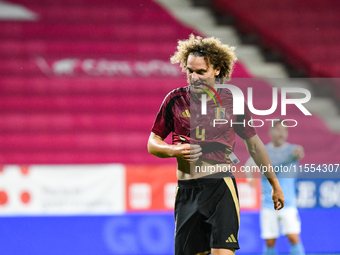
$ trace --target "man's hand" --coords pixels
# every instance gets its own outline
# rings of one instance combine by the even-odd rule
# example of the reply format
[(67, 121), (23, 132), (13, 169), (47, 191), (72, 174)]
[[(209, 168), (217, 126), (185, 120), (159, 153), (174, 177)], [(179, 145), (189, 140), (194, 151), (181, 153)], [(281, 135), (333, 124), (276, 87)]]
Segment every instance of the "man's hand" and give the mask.
[(281, 210), (284, 206), (284, 196), (282, 190), (280, 186), (274, 186), (272, 192), (272, 198), (274, 205), (274, 209), (277, 210)]
[(297, 145), (294, 151), (293, 152), (293, 156), (299, 160), (303, 158), (305, 156), (304, 149), (301, 145)]
[(201, 146), (200, 145), (192, 144), (178, 144), (174, 146), (173, 145), (172, 151), (173, 149), (173, 156), (178, 158), (192, 163), (197, 161), (202, 154), (201, 150), (202, 150)]

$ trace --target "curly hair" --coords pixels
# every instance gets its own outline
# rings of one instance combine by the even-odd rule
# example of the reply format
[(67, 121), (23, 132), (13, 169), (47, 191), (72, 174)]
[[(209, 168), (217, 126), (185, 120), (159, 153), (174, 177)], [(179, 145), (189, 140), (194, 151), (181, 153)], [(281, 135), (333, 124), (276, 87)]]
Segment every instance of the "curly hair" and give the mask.
[(172, 64), (179, 63), (182, 68), (182, 71), (186, 72), (188, 55), (192, 54), (198, 57), (204, 57), (205, 60), (208, 66), (211, 64), (215, 70), (219, 66), (221, 69), (218, 78), (226, 79), (230, 79), (233, 69), (234, 63), (236, 62), (237, 58), (234, 52), (235, 48), (221, 43), (220, 39), (212, 37), (203, 38), (199, 36), (195, 37), (192, 33), (187, 40), (179, 40), (178, 43), (177, 50), (174, 55), (170, 59)]

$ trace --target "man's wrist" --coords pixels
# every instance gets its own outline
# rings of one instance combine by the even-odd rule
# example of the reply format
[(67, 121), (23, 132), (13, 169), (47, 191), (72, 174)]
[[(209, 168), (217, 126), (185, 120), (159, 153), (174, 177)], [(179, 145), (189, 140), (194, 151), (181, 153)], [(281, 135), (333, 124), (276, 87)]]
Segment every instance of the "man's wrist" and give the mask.
[(272, 188), (273, 190), (280, 189), (281, 191), (281, 187), (278, 181), (272, 184)]
[(269, 178), (268, 180), (273, 190), (279, 188), (281, 189), (279, 182), (277, 178)]
[(168, 144), (169, 148), (168, 152), (169, 151), (168, 153), (169, 157), (177, 157), (176, 150), (175, 149), (177, 145), (169, 145)]

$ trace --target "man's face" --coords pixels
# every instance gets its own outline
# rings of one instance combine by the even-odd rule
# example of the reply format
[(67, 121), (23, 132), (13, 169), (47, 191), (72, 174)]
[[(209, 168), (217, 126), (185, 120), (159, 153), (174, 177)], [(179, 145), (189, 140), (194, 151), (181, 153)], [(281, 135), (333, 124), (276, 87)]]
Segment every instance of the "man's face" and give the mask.
[(219, 74), (220, 70), (220, 68), (214, 69), (212, 65), (211, 64), (208, 66), (204, 58), (205, 57), (198, 57), (192, 54), (191, 53), (188, 57), (187, 62), (187, 74), (188, 80), (191, 86), (190, 88), (194, 93), (199, 94), (205, 93), (201, 88), (208, 89), (210, 89), (203, 85), (207, 84), (214, 88), (215, 82), (215, 77)]
[(276, 124), (272, 129), (271, 127), (270, 133), (271, 139), (275, 147), (276, 145), (276, 147), (280, 146), (285, 143), (288, 137), (288, 130), (287, 128), (283, 126), (279, 123), (280, 124)]

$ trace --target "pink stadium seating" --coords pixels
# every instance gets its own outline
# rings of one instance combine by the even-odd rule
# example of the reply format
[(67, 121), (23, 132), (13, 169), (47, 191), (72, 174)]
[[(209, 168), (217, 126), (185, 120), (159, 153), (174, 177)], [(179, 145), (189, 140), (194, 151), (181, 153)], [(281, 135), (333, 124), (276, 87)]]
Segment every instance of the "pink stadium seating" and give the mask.
[[(32, 26), (31, 22), (24, 22), (13, 26), (8, 22), (0, 24), (0, 30), (4, 31), (0, 34), (0, 39), (14, 40), (30, 38), (31, 41), (42, 39), (46, 39), (60, 41), (60, 38), (64, 38), (70, 40), (83, 40), (99, 42), (103, 42), (108, 41), (112, 43), (122, 41), (134, 41), (140, 43), (161, 42), (176, 41), (179, 33), (187, 32), (185, 28), (170, 24), (142, 24), (144, 23), (138, 24), (95, 24), (77, 23), (70, 27), (67, 23), (60, 24), (56, 23), (48, 24), (41, 24), (34, 26)], [(92, 31), (89, 35), (88, 31)]]
[(239, 27), (247, 32), (255, 32), (260, 36), (263, 43), (268, 47), (281, 52), (283, 57), (295, 67), (300, 69), (312, 77), (329, 77), (338, 78), (340, 73), (338, 68), (330, 68), (321, 72), (315, 63), (322, 65), (330, 62), (333, 64), (339, 63), (340, 36), (339, 29), (340, 21), (339, 10), (340, 6), (336, 0), (313, 1), (301, 0), (303, 1), (286, 0), (272, 1), (268, 0), (252, 1), (251, 0), (239, 1), (213, 0), (214, 9), (221, 14), (231, 14), (235, 15)]
[[(4, 20), (0, 21), (0, 123), (0, 164), (56, 164), (109, 163), (147, 164), (174, 163), (175, 159), (159, 159), (147, 153), (146, 144), (156, 113), (165, 95), (174, 88), (186, 86), (186, 79), (179, 69), (174, 73), (162, 73), (162, 65), (169, 62), (169, 58), (176, 48), (177, 39), (185, 39), (194, 30), (179, 23), (165, 10), (151, 0), (99, 1), (85, 0), (12, 0), (13, 3), (21, 4), (38, 15), (38, 21), (28, 21)], [(323, 122), (314, 116), (305, 117), (295, 107), (288, 107), (287, 119), (295, 118), (299, 120), (299, 124), (291, 134), (292, 141), (305, 145), (307, 153), (306, 162), (331, 162), (336, 157), (340, 142), (339, 136), (330, 132)], [(132, 69), (142, 62), (154, 68), (152, 72), (114, 73), (86, 73), (86, 61), (125, 61)], [(263, 109), (270, 107), (271, 90), (268, 82), (250, 80), (251, 76), (241, 63), (237, 63), (233, 77), (246, 78), (239, 83), (244, 93), (249, 82), (262, 93), (255, 93), (254, 103), (256, 108)], [(237, 141), (236, 153), (243, 162), (248, 156), (241, 141)], [(326, 56), (311, 42), (314, 48), (309, 58), (323, 60)], [(284, 32), (293, 36), (292, 41), (296, 44), (303, 42), (296, 31), (288, 31)], [(259, 128), (258, 132), (264, 142), (268, 142), (268, 128)], [(248, 1), (250, 7), (260, 11), (263, 7), (260, 0), (260, 6)], [(56, 69), (61, 73), (53, 72), (52, 67), (62, 60), (66, 61)], [(315, 68), (320, 73), (330, 70), (325, 65)], [(339, 38), (326, 35), (321, 40), (339, 40)], [(289, 21), (292, 25), (299, 18), (293, 15)], [(334, 15), (327, 18), (331, 21), (340, 20)], [(276, 8), (274, 4), (268, 3), (269, 8)], [(290, 12), (282, 6), (282, 12)], [(277, 110), (272, 116), (279, 116)], [(253, 118), (264, 119), (261, 115)], [(335, 62), (337, 55), (332, 55)], [(263, 19), (259, 23), (267, 21)]]

